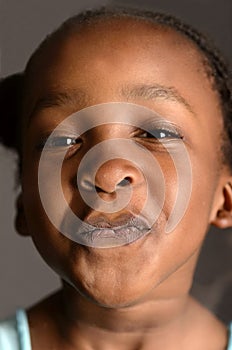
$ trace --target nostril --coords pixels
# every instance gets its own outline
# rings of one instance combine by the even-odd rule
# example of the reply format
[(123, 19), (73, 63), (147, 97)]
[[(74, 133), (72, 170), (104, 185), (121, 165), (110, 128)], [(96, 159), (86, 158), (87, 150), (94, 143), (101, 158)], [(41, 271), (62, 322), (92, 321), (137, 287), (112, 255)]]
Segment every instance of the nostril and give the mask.
[(104, 190), (100, 187), (95, 185), (94, 187), (97, 193), (101, 192), (105, 192), (106, 191), (102, 191)]
[(126, 177), (117, 184), (113, 191), (105, 190), (103, 190), (105, 189), (96, 185), (94, 186), (97, 193), (98, 192), (103, 192), (112, 193), (116, 191), (114, 190), (118, 187), (125, 187), (129, 185), (130, 185), (131, 181), (129, 177)]
[(103, 192), (111, 194), (115, 192), (117, 188), (122, 188), (127, 186), (131, 184), (132, 180), (130, 176), (123, 178), (122, 180), (117, 183), (117, 181), (114, 182), (110, 181), (110, 180), (100, 184), (96, 181), (94, 184), (92, 180), (88, 178), (86, 178), (81, 180), (80, 185), (83, 190), (91, 192), (95, 191), (98, 193)]
[(126, 177), (118, 183), (117, 186), (118, 188), (118, 186), (123, 187), (130, 185), (131, 181), (129, 177)]

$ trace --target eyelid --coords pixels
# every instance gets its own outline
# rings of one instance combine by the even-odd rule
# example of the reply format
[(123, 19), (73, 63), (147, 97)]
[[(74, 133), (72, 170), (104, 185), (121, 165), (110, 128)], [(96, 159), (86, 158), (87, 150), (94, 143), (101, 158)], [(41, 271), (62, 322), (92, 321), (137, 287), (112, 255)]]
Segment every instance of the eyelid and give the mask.
[(172, 122), (164, 120), (154, 120), (154, 118), (152, 119), (147, 121), (140, 125), (141, 130), (152, 134), (152, 131), (154, 131), (158, 129), (170, 132), (176, 134), (181, 139), (185, 139), (182, 129)]
[[(71, 139), (77, 142), (79, 139), (81, 141), (80, 137), (76, 135), (70, 135), (59, 133), (53, 133), (55, 134), (50, 133), (43, 134), (45, 135), (41, 137), (37, 145), (36, 146), (37, 149), (41, 151), (41, 150), (45, 148), (46, 144), (50, 138), (50, 141), (52, 141), (60, 139)], [(59, 148), (70, 148), (75, 145), (72, 144), (64, 146), (56, 146), (52, 147), (51, 145), (50, 148), (48, 143), (46, 149)], [(77, 144), (79, 143), (75, 143)]]
[(154, 127), (161, 128), (163, 127), (167, 129), (168, 128), (170, 128), (170, 132), (171, 131), (181, 132), (181, 130), (179, 126), (178, 126), (174, 123), (170, 121), (162, 119), (157, 119), (151, 118), (153, 119), (148, 120), (141, 124), (141, 127), (145, 128)]

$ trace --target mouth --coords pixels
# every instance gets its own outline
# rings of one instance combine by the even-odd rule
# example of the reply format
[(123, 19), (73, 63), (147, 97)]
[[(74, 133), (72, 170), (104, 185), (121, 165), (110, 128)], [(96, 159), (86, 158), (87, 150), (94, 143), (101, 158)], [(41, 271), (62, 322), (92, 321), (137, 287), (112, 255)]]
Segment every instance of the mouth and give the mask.
[(150, 232), (151, 228), (147, 222), (143, 218), (127, 216), (128, 217), (121, 217), (120, 220), (114, 221), (109, 222), (106, 218), (101, 217), (94, 219), (90, 220), (86, 220), (82, 226), (78, 229), (77, 233), (82, 244), (98, 248), (107, 248), (116, 247), (120, 246), (127, 245), (135, 241), (144, 236)]

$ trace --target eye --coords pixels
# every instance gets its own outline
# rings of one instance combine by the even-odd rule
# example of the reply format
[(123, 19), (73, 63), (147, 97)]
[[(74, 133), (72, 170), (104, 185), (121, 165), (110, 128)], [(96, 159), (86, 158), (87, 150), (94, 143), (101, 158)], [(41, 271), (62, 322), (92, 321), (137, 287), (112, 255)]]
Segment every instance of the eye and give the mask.
[(179, 133), (165, 129), (161, 128), (156, 128), (158, 129), (154, 129), (149, 132), (150, 131), (142, 131), (139, 135), (140, 138), (153, 139), (181, 139), (183, 138)]
[(49, 140), (48, 141), (46, 144), (47, 147), (68, 147), (76, 144), (77, 142), (77, 141), (75, 138), (67, 137), (62, 136), (64, 137), (54, 137)]
[(50, 137), (40, 142), (37, 148), (41, 150), (43, 149), (48, 150), (57, 150), (61, 149), (70, 148), (73, 146), (78, 145), (80, 146), (82, 142), (83, 141), (79, 138), (76, 138), (68, 136), (53, 136), (55, 137)]

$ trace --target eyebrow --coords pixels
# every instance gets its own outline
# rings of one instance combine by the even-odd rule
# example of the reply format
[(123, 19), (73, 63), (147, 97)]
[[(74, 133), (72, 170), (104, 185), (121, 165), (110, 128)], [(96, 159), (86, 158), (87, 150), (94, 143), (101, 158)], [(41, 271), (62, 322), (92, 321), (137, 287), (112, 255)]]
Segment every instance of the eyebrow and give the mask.
[(146, 100), (159, 99), (161, 99), (176, 102), (183, 105), (188, 111), (195, 115), (195, 114), (191, 106), (186, 100), (180, 93), (177, 89), (173, 87), (169, 87), (158, 84), (146, 85), (142, 84), (140, 85), (130, 86), (130, 85), (123, 87), (121, 92), (123, 97), (126, 97), (128, 100), (138, 98), (142, 98)]
[(55, 107), (72, 106), (74, 107), (78, 105), (81, 106), (85, 106), (89, 103), (90, 99), (85, 92), (81, 89), (76, 88), (74, 89), (66, 89), (63, 91), (56, 91), (58, 90), (51, 91), (45, 95), (40, 97), (36, 102), (30, 114), (29, 121), (33, 115), (41, 110), (48, 108)]
[[(127, 100), (128, 101), (134, 100), (137, 98), (141, 98), (146, 100), (161, 99), (169, 101), (176, 102), (183, 105), (188, 111), (195, 115), (194, 111), (190, 105), (178, 91), (175, 87), (169, 87), (158, 84), (151, 84), (153, 85), (145, 84), (134, 84), (132, 85), (126, 85), (122, 87), (119, 91), (119, 97)], [(89, 105), (91, 100), (92, 100), (84, 90), (77, 88), (72, 89), (66, 89), (63, 91), (51, 91), (44, 96), (42, 96), (37, 100), (29, 117), (29, 121), (35, 113), (39, 111), (47, 108), (58, 107), (70, 106), (74, 108), (74, 109), (81, 106), (83, 108)]]

